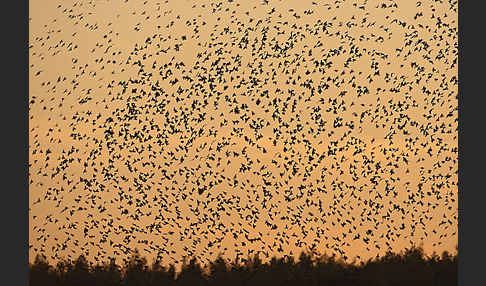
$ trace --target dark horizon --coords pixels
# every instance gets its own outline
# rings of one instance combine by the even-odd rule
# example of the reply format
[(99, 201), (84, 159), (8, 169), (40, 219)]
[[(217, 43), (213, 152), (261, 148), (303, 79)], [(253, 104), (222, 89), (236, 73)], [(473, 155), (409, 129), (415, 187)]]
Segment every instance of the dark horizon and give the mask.
[(414, 247), (397, 254), (389, 252), (384, 256), (375, 258), (358, 264), (346, 262), (333, 256), (322, 255), (316, 256), (309, 252), (302, 252), (297, 258), (289, 256), (284, 258), (273, 257), (269, 262), (263, 263), (257, 254), (248, 258), (243, 262), (229, 261), (220, 256), (204, 267), (194, 258), (185, 260), (179, 272), (173, 264), (164, 265), (161, 261), (148, 262), (137, 250), (121, 265), (116, 264), (114, 259), (94, 264), (90, 264), (82, 254), (73, 261), (60, 261), (55, 265), (50, 265), (47, 259), (41, 255), (37, 255), (34, 263), (29, 263), (29, 274), (30, 286), (54, 285), (58, 286), (79, 285), (144, 285), (148, 286), (177, 285), (265, 285), (269, 286), (278, 285), (338, 285), (342, 286), (351, 285), (357, 286), (364, 285), (398, 286), (412, 283), (416, 286), (427, 285), (457, 285), (457, 267), (458, 257), (445, 251), (441, 255), (435, 254), (427, 257), (421, 247)]

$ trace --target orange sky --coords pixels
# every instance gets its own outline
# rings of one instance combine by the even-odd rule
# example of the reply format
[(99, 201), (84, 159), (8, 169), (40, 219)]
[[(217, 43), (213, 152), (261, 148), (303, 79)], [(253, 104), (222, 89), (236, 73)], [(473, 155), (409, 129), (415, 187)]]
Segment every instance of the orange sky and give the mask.
[[(30, 0), (30, 169), (30, 228), (31, 260), (40, 249), (50, 258), (77, 256), (86, 243), (88, 257), (107, 257), (121, 252), (117, 244), (140, 249), (143, 255), (152, 259), (158, 247), (168, 263), (193, 254), (202, 260), (210, 259), (220, 252), (232, 259), (238, 250), (246, 257), (249, 249), (270, 255), (295, 254), (315, 244), (317, 251), (369, 258), (388, 250), (399, 251), (411, 243), (422, 244), (428, 252), (455, 251), (457, 236), (457, 14), (457, 4), (400, 1), (271, 1), (266, 6), (260, 1), (203, 2), (189, 1), (111, 1), (79, 1), (47, 2)], [(285, 46), (292, 34), (293, 45), (286, 58), (260, 56), (273, 53), (273, 45)], [(242, 60), (238, 71), (219, 75), (210, 66), (226, 63), (228, 69), (237, 68), (236, 59)], [(127, 119), (127, 103), (144, 112), (136, 119)], [(156, 101), (151, 101), (155, 81), (164, 92)], [(267, 45), (259, 52), (250, 45), (262, 42), (266, 30)], [(201, 78), (209, 75), (215, 78), (213, 92), (204, 93), (213, 88)], [(201, 196), (195, 188), (197, 182), (210, 187)], [(318, 69), (313, 61), (326, 59), (330, 66)], [(149, 233), (147, 226), (160, 223), (160, 233)], [(142, 74), (134, 63), (140, 60), (150, 77)], [(178, 123), (183, 113), (195, 120), (185, 124)], [(316, 90), (314, 95), (302, 84), (311, 81)], [(148, 140), (119, 136), (118, 132), (141, 136)], [(316, 28), (324, 22), (331, 23), (326, 33)], [(170, 119), (181, 132), (170, 134)], [(134, 236), (127, 245), (124, 227)], [(158, 72), (169, 70), (174, 74), (165, 79)], [(328, 83), (328, 89), (318, 93), (317, 85)], [(261, 241), (250, 242), (244, 237), (258, 237), (261, 232)], [(249, 39), (247, 48), (237, 46), (242, 39)], [(122, 93), (120, 82), (128, 82), (127, 93)], [(108, 129), (115, 133), (111, 139), (104, 138)], [(80, 178), (91, 180), (91, 187), (80, 182)], [(247, 83), (256, 79), (261, 80), (254, 88)], [(362, 56), (352, 56), (357, 47)], [(359, 94), (366, 86), (369, 94)], [(242, 166), (250, 166), (248, 171), (240, 171)], [(157, 136), (168, 142), (157, 143)], [(407, 133), (399, 129), (405, 123)], [(102, 171), (111, 164), (111, 172)], [(108, 140), (114, 149), (109, 153)], [(174, 67), (183, 61), (185, 67)], [(319, 132), (319, 121), (325, 123)], [(138, 79), (144, 83), (129, 82)]]

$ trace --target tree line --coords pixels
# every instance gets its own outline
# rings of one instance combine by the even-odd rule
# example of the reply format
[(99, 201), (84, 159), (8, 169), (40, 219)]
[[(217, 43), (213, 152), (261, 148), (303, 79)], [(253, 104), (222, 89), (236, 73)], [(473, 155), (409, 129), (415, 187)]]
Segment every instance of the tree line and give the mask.
[(117, 265), (113, 259), (104, 263), (90, 264), (82, 254), (74, 261), (60, 261), (54, 266), (50, 265), (45, 257), (38, 254), (35, 259), (34, 263), (29, 263), (29, 285), (34, 286), (54, 285), (79, 286), (95, 286), (99, 285), (110, 286), (134, 285), (141, 286), (185, 286), (217, 286), (221, 285), (242, 286), (305, 285), (334, 285), (344, 286), (351, 285), (384, 286), (388, 285), (399, 286), (403, 285), (426, 286), (437, 285), (443, 286), (450, 285), (457, 285), (457, 255), (452, 255), (446, 251), (441, 255), (433, 254), (427, 257), (421, 247), (414, 247), (398, 254), (390, 252), (383, 256), (359, 263), (346, 263), (341, 259), (325, 255), (318, 256), (307, 252), (302, 252), (297, 260), (292, 257), (273, 258), (267, 263), (263, 263), (261, 259), (256, 255), (247, 259), (244, 263), (228, 262), (220, 256), (203, 267), (196, 259), (186, 260), (178, 273), (174, 265), (163, 266), (160, 260), (150, 263), (136, 251), (121, 265)]

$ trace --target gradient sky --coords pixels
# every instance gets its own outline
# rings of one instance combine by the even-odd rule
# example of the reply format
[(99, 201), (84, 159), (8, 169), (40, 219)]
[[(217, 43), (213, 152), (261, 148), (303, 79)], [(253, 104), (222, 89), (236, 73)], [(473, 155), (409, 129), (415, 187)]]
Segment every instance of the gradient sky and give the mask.
[[(184, 256), (195, 256), (204, 262), (220, 253), (231, 259), (239, 252), (245, 258), (250, 251), (261, 251), (260, 257), (298, 253), (310, 248), (321, 253), (367, 258), (419, 244), (428, 252), (456, 251), (457, 239), (457, 2), (433, 1), (267, 1), (122, 1), (30, 1), (30, 102), (29, 106), (30, 256), (43, 252), (51, 261), (85, 254), (89, 258), (123, 257), (124, 248), (138, 249), (150, 259), (159, 254), (166, 263), (179, 263)], [(279, 48), (289, 45), (286, 58), (273, 56), (276, 42)], [(262, 240), (249, 242), (244, 235)], [(329, 64), (316, 68), (315, 61)], [(197, 185), (207, 188), (199, 195)], [(129, 109), (141, 112), (133, 117)], [(161, 90), (156, 98), (154, 85)]]

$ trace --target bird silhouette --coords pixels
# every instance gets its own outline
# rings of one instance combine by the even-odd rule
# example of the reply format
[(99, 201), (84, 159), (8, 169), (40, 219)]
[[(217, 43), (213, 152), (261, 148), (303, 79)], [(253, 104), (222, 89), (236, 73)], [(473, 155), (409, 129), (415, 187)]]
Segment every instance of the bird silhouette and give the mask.
[(257, 253), (267, 257), (288, 255), (291, 250), (301, 249), (338, 254), (347, 261), (357, 256), (352, 249), (363, 249), (358, 258), (371, 257), (399, 247), (410, 241), (432, 241), (438, 245), (457, 240), (457, 23), (455, 2), (407, 5), (328, 1), (324, 3), (309, 1), (283, 7), (272, 0), (252, 4), (233, 1), (213, 1), (204, 4), (149, 1), (137, 4), (122, 0), (114, 10), (109, 2), (82, 1), (54, 5), (48, 17), (33, 12), (29, 45), (31, 94), (29, 98), (29, 177), (32, 250), (70, 256), (77, 252), (104, 262), (109, 257), (128, 257), (136, 248), (155, 258), (180, 262), (187, 256), (207, 263), (219, 253), (240, 257)]

